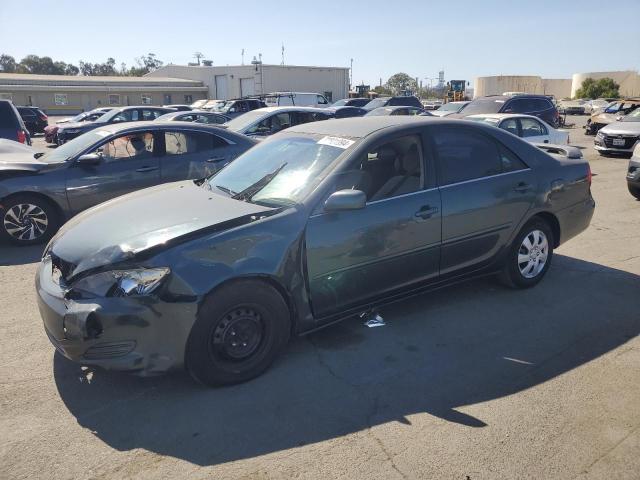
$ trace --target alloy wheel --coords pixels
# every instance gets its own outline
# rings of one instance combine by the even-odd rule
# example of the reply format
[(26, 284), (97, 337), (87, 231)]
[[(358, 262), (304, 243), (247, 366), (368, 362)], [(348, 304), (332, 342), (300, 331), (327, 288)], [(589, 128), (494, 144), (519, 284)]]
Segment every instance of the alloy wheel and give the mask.
[(548, 240), (544, 232), (540, 230), (534, 230), (525, 236), (519, 248), (517, 260), (519, 270), (522, 276), (529, 279), (534, 278), (542, 272), (547, 262), (549, 251), (549, 247)]
[(5, 231), (12, 237), (17, 240), (24, 241), (30, 241), (40, 238), (46, 231), (49, 224), (49, 220), (44, 210), (37, 205), (25, 203), (21, 203), (13, 206), (5, 212), (3, 222)]

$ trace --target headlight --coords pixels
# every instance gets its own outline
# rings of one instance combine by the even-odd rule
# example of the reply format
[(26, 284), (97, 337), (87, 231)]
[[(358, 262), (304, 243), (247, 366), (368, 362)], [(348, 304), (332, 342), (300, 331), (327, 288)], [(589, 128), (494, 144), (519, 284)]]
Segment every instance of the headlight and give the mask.
[(169, 268), (162, 267), (157, 268), (126, 270), (120, 270), (97, 273), (81, 279), (73, 285), (71, 290), (82, 291), (98, 296), (119, 297), (142, 296), (148, 295), (158, 288), (162, 281), (170, 272)]
[(596, 133), (596, 138), (602, 139), (604, 138), (604, 134), (600, 131), (598, 131), (597, 135)]

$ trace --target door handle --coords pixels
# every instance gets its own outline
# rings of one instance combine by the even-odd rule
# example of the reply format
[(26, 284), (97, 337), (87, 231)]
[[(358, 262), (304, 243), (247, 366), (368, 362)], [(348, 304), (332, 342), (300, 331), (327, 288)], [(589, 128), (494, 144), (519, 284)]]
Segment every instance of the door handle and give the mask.
[(415, 213), (415, 217), (418, 217), (423, 219), (427, 219), (431, 217), (439, 211), (438, 207), (432, 207), (428, 205), (421, 207), (420, 210)]
[(154, 171), (158, 169), (158, 167), (152, 166), (144, 166), (135, 170), (137, 171), (135, 172), (140, 172), (144, 173), (145, 172), (149, 172)]
[(547, 139), (545, 139), (543, 143), (547, 144), (548, 142), (549, 144), (549, 140)]
[(226, 160), (226, 157), (214, 157), (206, 160), (207, 163), (213, 163), (222, 161)]
[(532, 185), (528, 184), (524, 182), (520, 182), (514, 187), (514, 191), (521, 193), (524, 193), (529, 191), (533, 189)]

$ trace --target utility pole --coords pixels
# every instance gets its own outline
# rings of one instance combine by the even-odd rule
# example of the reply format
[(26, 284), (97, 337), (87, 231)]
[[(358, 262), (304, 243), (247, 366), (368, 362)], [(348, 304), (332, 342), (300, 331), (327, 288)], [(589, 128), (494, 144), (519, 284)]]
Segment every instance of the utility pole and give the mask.
[(350, 61), (350, 73), (349, 90), (351, 91), (353, 87), (353, 58), (351, 58)]
[(204, 55), (200, 52), (196, 52), (192, 55), (197, 59), (197, 63), (199, 67), (201, 64), (200, 59), (204, 57)]
[(245, 49), (243, 48), (241, 52), (242, 62), (241, 60), (241, 65), (244, 65), (244, 59)]
[(284, 66), (285, 62), (284, 56), (285, 48), (284, 44), (282, 41), (281, 52), (281, 65)]

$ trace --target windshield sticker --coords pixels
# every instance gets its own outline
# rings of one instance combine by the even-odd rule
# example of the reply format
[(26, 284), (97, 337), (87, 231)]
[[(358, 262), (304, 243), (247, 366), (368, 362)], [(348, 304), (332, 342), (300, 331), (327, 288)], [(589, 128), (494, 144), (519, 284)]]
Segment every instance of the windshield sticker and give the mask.
[(343, 149), (347, 149), (356, 142), (345, 138), (330, 136), (325, 136), (317, 142), (317, 144), (326, 145), (337, 147)]
[(107, 131), (99, 131), (101, 130), (94, 132), (101, 137), (105, 137), (111, 134)]

